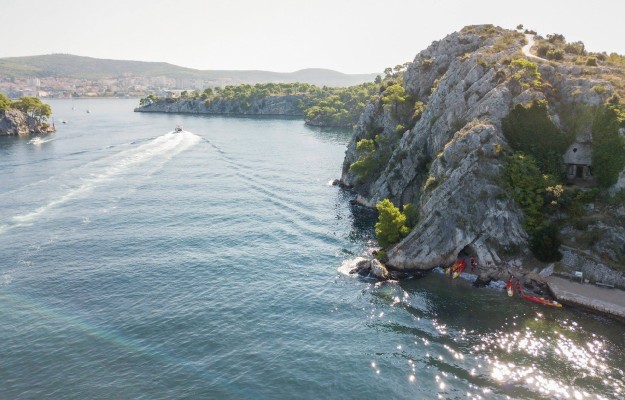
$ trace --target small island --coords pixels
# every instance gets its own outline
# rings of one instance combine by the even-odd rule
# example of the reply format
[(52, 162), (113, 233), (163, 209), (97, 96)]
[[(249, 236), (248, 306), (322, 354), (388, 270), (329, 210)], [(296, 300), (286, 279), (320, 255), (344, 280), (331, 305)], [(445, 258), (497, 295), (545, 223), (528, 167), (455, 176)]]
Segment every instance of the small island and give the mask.
[(42, 103), (40, 99), (33, 97), (22, 97), (15, 102), (0, 93), (0, 136), (26, 136), (34, 134), (47, 134), (55, 131), (54, 124), (50, 125), (47, 121), (51, 114), (51, 107), (47, 104)]

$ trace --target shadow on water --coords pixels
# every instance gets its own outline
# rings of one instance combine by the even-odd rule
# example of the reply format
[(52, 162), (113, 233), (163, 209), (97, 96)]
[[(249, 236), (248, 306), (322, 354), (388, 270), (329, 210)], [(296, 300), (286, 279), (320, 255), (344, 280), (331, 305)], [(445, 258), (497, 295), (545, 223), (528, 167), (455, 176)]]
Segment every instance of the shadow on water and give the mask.
[[(377, 210), (369, 208), (356, 204), (350, 204), (349, 207), (352, 215), (352, 228), (349, 234), (349, 239), (363, 242), (370, 241), (375, 239), (375, 224), (377, 220)], [(343, 189), (340, 189), (340, 194), (344, 199), (346, 201), (350, 201), (353, 197), (353, 193)]]
[(2, 152), (6, 151), (13, 146), (17, 144), (26, 144), (31, 139), (30, 137), (12, 136), (0, 136), (0, 152)]
[(330, 143), (337, 144), (347, 145), (351, 139), (352, 133), (352, 128), (325, 127), (320, 127), (305, 125), (307, 130), (313, 133), (314, 137), (324, 142)]

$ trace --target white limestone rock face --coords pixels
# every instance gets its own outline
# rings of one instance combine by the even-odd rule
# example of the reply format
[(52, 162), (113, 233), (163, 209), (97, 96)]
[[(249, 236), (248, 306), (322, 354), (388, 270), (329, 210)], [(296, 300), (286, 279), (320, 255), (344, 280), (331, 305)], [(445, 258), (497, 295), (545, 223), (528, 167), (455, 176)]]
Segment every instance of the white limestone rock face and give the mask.
[(431, 185), (437, 185), (431, 190), (427, 187), (422, 193), (419, 205), (423, 219), (410, 234), (388, 253), (389, 264), (398, 269), (429, 269), (437, 265), (449, 264), (455, 260), (459, 252), (464, 249), (474, 255), (484, 267), (495, 267), (508, 259), (500, 252), (516, 248), (528, 238), (522, 227), (523, 216), (519, 209), (503, 195), (502, 190), (495, 182), (502, 162), (497, 156), (497, 147), (502, 141), (501, 135), (495, 126), (488, 124), (477, 124), (472, 127), (457, 133), (444, 149), (441, 156), (434, 160), (430, 169)]
[[(421, 101), (427, 106), (417, 123), (408, 124), (396, 110), (376, 99), (366, 106), (347, 148), (341, 179), (344, 184), (354, 189), (358, 203), (371, 207), (386, 197), (398, 207), (410, 202), (418, 205), (420, 220), (410, 234), (388, 252), (388, 266), (401, 271), (426, 270), (453, 262), (462, 250), (472, 254), (486, 270), (515, 266), (529, 255), (527, 234), (523, 228), (524, 214), (504, 191), (498, 180), (505, 154), (511, 150), (502, 132), (501, 122), (515, 106), (528, 104), (535, 100), (548, 100), (548, 113), (557, 127), (561, 125), (557, 107), (565, 102), (580, 102), (590, 105), (603, 104), (612, 91), (611, 84), (596, 77), (575, 73), (575, 67), (557, 66), (540, 62), (539, 69), (545, 84), (541, 89), (522, 84), (516, 77), (510, 61), (519, 57), (518, 52), (524, 43), (522, 35), (514, 38), (507, 48), (500, 48), (500, 39), (512, 32), (487, 26), (469, 27), (435, 42), (416, 56), (403, 75), (403, 85), (412, 102)], [(357, 177), (349, 167), (361, 157), (355, 145), (362, 139), (383, 138), (376, 141), (380, 154), (387, 154), (382, 165), (366, 177)], [(399, 124), (411, 127), (406, 132), (396, 132)]]
[(379, 261), (376, 259), (372, 259), (370, 262), (371, 269), (370, 272), (370, 276), (382, 280), (388, 280), (390, 276), (388, 271), (384, 265)]
[(14, 135), (25, 136), (35, 132), (36, 128), (36, 121), (32, 118), (28, 117), (24, 112), (14, 109), (4, 111), (0, 111), (0, 136), (10, 136)]

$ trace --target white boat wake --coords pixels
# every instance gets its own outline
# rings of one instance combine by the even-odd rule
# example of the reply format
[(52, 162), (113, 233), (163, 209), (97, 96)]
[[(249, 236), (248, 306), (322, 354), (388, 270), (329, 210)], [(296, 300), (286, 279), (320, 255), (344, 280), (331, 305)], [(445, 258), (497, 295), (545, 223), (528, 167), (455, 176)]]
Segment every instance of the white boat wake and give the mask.
[(152, 160), (157, 161), (157, 167), (149, 170), (144, 176), (150, 176), (176, 155), (188, 149), (201, 141), (201, 137), (190, 132), (185, 131), (176, 133), (168, 133), (136, 147), (125, 150), (96, 161), (84, 165), (93, 171), (86, 176), (79, 176), (77, 180), (81, 183), (77, 186), (68, 187), (66, 191), (56, 198), (41, 206), (29, 212), (11, 217), (7, 223), (0, 226), (0, 235), (13, 228), (29, 224), (49, 211), (72, 200), (80, 197), (99, 186), (105, 185), (131, 170)]
[(36, 145), (40, 145), (44, 143), (45, 143), (49, 142), (55, 139), (53, 138), (48, 138), (36, 137), (29, 140), (28, 144)]

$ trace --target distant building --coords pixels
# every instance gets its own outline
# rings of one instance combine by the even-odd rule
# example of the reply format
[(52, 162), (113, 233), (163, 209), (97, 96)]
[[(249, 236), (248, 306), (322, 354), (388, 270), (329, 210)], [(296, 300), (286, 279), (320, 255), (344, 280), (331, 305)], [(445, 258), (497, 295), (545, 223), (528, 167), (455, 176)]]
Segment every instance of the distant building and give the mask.
[(564, 160), (567, 170), (567, 179), (570, 181), (590, 181), (594, 180), (592, 174), (592, 145), (591, 138), (588, 134), (587, 136), (578, 137), (573, 144), (569, 147), (564, 155)]

